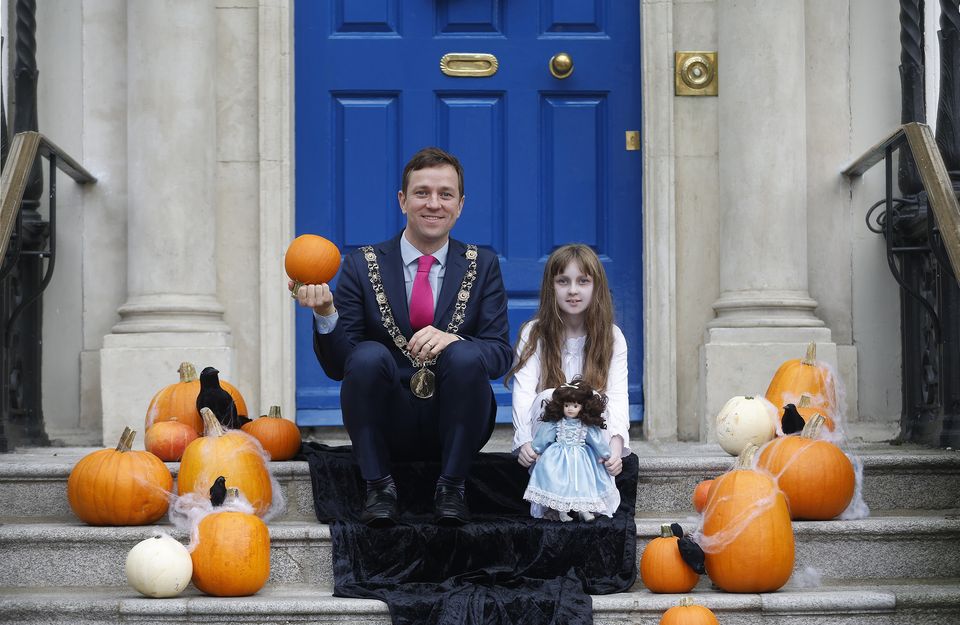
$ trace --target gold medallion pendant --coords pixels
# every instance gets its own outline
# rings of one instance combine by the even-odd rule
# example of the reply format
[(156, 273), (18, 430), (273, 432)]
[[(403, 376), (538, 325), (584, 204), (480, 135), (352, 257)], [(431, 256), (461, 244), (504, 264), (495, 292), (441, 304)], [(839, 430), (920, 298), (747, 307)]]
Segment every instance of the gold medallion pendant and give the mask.
[(433, 396), (435, 388), (435, 374), (424, 365), (411, 378), (410, 383), (410, 387), (414, 395), (421, 399), (427, 399)]

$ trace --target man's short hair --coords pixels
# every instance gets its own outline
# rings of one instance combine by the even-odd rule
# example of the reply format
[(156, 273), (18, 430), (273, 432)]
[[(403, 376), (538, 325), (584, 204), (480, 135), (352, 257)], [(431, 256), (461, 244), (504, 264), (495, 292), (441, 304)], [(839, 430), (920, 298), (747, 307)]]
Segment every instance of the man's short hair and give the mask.
[(451, 154), (437, 147), (432, 146), (423, 148), (413, 155), (404, 168), (402, 179), (402, 192), (406, 194), (411, 172), (427, 168), (448, 165), (452, 166), (458, 174), (459, 192), (461, 198), (464, 194), (464, 190), (463, 169), (458, 159)]

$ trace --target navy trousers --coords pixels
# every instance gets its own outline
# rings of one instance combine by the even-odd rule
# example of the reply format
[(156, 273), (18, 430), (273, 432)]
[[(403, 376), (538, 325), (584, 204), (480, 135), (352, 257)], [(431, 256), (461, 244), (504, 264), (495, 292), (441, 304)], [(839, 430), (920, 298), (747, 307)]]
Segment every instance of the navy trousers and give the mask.
[(379, 479), (391, 473), (390, 460), (440, 460), (441, 475), (465, 479), (474, 457), (487, 441), (492, 433), (496, 408), (488, 374), (476, 346), (466, 339), (449, 344), (432, 368), (437, 377), (434, 396), (426, 400), (415, 397), (409, 387), (410, 369), (402, 370), (388, 347), (377, 341), (360, 342), (346, 359), (341, 390), (341, 406), (344, 420), (362, 476), (367, 480)]

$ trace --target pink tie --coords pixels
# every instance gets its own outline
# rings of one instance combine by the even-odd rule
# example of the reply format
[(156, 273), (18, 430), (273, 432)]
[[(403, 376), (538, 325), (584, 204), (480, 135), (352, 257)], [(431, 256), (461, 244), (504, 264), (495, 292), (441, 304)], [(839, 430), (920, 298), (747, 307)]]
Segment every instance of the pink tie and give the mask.
[(412, 289), (409, 309), (411, 326), (414, 332), (432, 323), (434, 315), (433, 293), (429, 280), (429, 272), (433, 263), (437, 260), (430, 255), (419, 256), (417, 273), (414, 280)]

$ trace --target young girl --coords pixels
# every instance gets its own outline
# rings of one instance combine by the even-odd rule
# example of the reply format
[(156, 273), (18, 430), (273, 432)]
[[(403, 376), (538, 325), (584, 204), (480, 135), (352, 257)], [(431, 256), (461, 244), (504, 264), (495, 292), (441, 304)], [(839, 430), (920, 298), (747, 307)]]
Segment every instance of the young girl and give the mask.
[(595, 252), (585, 244), (571, 244), (560, 247), (551, 254), (545, 266), (540, 293), (540, 306), (534, 317), (522, 327), (516, 349), (515, 364), (504, 381), (512, 386), (513, 421), (515, 433), (513, 447), (522, 466), (530, 467), (539, 457), (530, 444), (540, 424), (539, 418), (542, 401), (551, 397), (554, 389), (578, 376), (592, 387), (605, 393), (608, 399), (605, 417), (607, 427), (603, 432), (604, 440), (610, 445), (611, 456), (603, 463), (611, 476), (617, 476), (622, 468), (622, 458), (630, 454), (627, 376), (627, 344), (621, 331), (613, 322), (613, 306), (605, 272)]
[(614, 480), (601, 465), (610, 455), (610, 450), (601, 433), (605, 426), (603, 416), (607, 399), (578, 378), (555, 389), (551, 400), (545, 403), (540, 426), (531, 446), (540, 457), (533, 466), (524, 499), (551, 511), (560, 521), (571, 521), (570, 513), (578, 514), (582, 520), (591, 521), (596, 513), (612, 516), (620, 499)]

